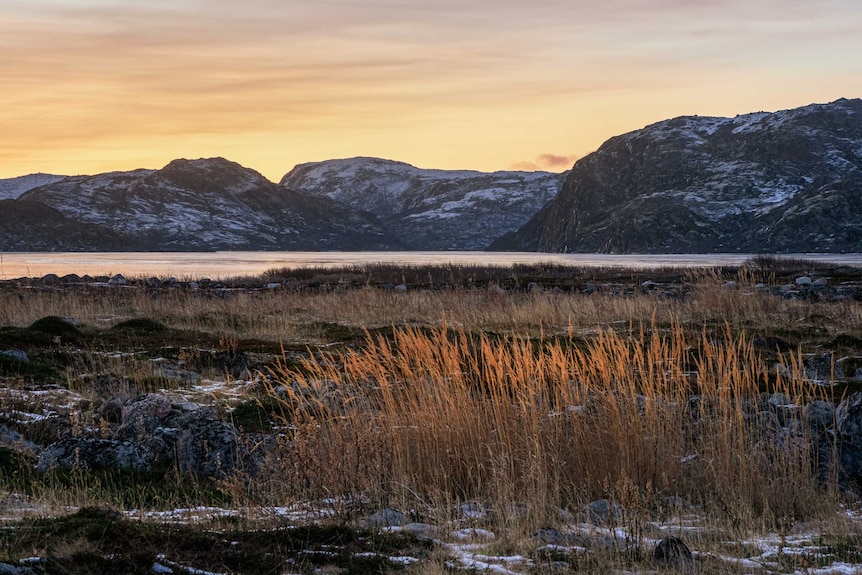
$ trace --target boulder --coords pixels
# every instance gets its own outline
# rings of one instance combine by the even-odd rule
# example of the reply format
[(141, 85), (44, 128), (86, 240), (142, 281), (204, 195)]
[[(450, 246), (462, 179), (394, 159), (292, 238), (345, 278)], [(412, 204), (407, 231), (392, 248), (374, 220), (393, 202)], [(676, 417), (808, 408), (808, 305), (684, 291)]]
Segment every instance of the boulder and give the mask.
[(170, 420), (171, 426), (179, 430), (175, 447), (178, 466), (180, 471), (190, 473), (200, 477), (222, 478), (239, 469), (253, 475), (259, 471), (244, 446), (240, 444), (238, 434), (233, 426), (220, 420), (211, 408), (202, 408), (195, 411), (185, 412)]
[(693, 563), (693, 557), (691, 552), (687, 545), (679, 538), (674, 536), (670, 536), (662, 539), (658, 542), (654, 550), (653, 555), (654, 560), (680, 569), (685, 569), (690, 568)]
[(404, 514), (392, 508), (385, 508), (373, 514), (365, 520), (365, 524), (371, 528), (380, 528), (398, 526), (403, 526), (408, 522)]
[(844, 379), (845, 375), (842, 369), (836, 365), (833, 353), (827, 352), (828, 353), (814, 354), (803, 358), (803, 365), (807, 377), (814, 381), (830, 381)]
[(155, 417), (158, 420), (165, 418), (171, 413), (171, 404), (170, 400), (161, 394), (151, 393), (141, 396), (123, 405), (122, 412), (122, 422), (132, 421), (139, 417), (147, 415)]
[(10, 358), (21, 363), (29, 363), (29, 358), (25, 351), (15, 349), (11, 349), (0, 352), (0, 355)]
[(581, 509), (580, 518), (584, 521), (599, 526), (618, 523), (623, 519), (624, 513), (624, 508), (617, 503), (606, 499), (600, 499), (591, 502)]
[(127, 282), (125, 277), (121, 274), (117, 274), (108, 279), (107, 284), (113, 286), (121, 286), (126, 285)]
[(55, 467), (77, 468), (91, 470), (125, 469), (137, 471), (150, 471), (151, 463), (147, 452), (142, 446), (130, 441), (111, 440), (106, 439), (70, 438), (49, 445), (39, 456), (36, 466), (37, 471), (45, 472)]

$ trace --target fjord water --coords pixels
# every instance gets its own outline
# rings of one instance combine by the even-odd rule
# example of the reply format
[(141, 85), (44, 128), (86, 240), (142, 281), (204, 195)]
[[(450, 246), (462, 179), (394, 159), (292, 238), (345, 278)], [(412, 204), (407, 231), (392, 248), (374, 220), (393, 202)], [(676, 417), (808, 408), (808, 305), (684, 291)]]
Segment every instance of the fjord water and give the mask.
[[(127, 252), (105, 253), (0, 253), (0, 279), (42, 276), (46, 274), (111, 275), (119, 273), (130, 276), (144, 276), (223, 279), (238, 276), (259, 274), (272, 268), (340, 267), (380, 263), (406, 265), (437, 264), (475, 265), (554, 264), (594, 267), (659, 268), (664, 267), (711, 267), (725, 265), (739, 265), (749, 258), (751, 254), (670, 254), (646, 255), (569, 254), (510, 252), (368, 252)], [(862, 267), (862, 253), (850, 254), (782, 254), (781, 257), (793, 257)]]

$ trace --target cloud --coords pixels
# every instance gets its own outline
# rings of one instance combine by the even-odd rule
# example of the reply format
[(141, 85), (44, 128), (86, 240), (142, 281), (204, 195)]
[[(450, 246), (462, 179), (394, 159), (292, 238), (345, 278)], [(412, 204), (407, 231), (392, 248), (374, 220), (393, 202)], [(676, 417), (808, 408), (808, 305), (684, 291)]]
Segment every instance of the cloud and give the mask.
[(510, 168), (514, 170), (525, 171), (542, 171), (561, 172), (570, 169), (579, 158), (579, 155), (562, 155), (546, 153), (538, 156), (533, 160), (521, 161), (511, 164)]

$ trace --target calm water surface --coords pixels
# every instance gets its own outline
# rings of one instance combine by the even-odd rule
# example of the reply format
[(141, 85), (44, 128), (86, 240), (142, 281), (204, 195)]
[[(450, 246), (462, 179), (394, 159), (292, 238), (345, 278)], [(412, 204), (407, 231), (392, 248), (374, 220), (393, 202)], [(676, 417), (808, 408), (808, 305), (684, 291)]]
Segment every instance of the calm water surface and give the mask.
[[(41, 276), (46, 274), (111, 275), (119, 273), (130, 276), (149, 276), (187, 278), (209, 277), (215, 279), (257, 274), (277, 267), (348, 266), (376, 263), (414, 264), (509, 265), (523, 263), (550, 263), (577, 266), (607, 267), (614, 266), (645, 268), (738, 265), (751, 256), (746, 254), (682, 254), (646, 255), (566, 254), (493, 252), (184, 252), (126, 252), (118, 253), (0, 253), (0, 279)], [(801, 257), (862, 267), (862, 254), (789, 254), (781, 257)]]

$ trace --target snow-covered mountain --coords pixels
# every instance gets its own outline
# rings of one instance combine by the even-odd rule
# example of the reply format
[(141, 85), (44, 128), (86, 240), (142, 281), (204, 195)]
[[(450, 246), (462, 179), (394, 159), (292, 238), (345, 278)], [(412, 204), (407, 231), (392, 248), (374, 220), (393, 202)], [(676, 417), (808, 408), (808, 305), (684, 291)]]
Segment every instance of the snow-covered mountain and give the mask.
[(286, 189), (271, 182), (258, 173), (222, 158), (192, 160), (176, 160), (159, 170), (144, 169), (87, 176), (68, 177), (58, 182), (32, 189), (21, 196), (20, 201), (37, 202), (56, 209), (65, 217), (81, 223), (102, 226), (120, 234), (137, 250), (257, 250), (290, 249), (315, 250), (342, 249), (348, 250), (400, 248), (400, 244), (387, 235), (372, 215), (340, 205), (332, 201)]
[(37, 187), (54, 183), (61, 180), (66, 176), (62, 176), (40, 173), (36, 173), (18, 177), (6, 179), (0, 179), (0, 200), (9, 199), (16, 199), (25, 192)]
[(412, 250), (468, 250), (483, 249), (501, 234), (517, 229), (558, 193), (564, 179), (564, 175), (545, 172), (481, 172), (420, 169), (405, 163), (373, 158), (353, 158), (302, 164), (297, 166), (282, 178), (281, 185), (287, 189), (300, 191), (318, 197), (331, 199), (354, 208), (372, 212), (386, 228)]
[(703, 117), (679, 117), (610, 139), (596, 151), (576, 163), (560, 194), (519, 230), (495, 241), (492, 249), (561, 252), (613, 252), (628, 253), (693, 252), (862, 252), (862, 100), (842, 100), (771, 113), (762, 112), (729, 118)]

